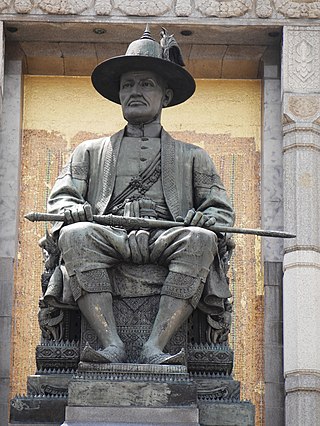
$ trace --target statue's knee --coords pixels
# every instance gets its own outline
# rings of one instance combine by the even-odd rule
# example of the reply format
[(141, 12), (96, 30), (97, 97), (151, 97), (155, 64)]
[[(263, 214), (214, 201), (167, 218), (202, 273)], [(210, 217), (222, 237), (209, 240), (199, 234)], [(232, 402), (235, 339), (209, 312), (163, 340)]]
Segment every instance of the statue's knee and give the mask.
[(190, 231), (190, 235), (191, 243), (198, 247), (199, 247), (199, 245), (204, 249), (202, 250), (207, 250), (209, 246), (210, 248), (211, 246), (213, 250), (217, 245), (217, 241), (218, 239), (215, 233), (206, 229), (198, 227), (192, 227), (188, 228)]
[(78, 222), (66, 226), (61, 229), (59, 235), (59, 239), (58, 243), (61, 250), (65, 245), (69, 245), (71, 241), (74, 244), (80, 243), (80, 240), (84, 238), (88, 238), (86, 237), (91, 234), (91, 224), (90, 224), (86, 222)]

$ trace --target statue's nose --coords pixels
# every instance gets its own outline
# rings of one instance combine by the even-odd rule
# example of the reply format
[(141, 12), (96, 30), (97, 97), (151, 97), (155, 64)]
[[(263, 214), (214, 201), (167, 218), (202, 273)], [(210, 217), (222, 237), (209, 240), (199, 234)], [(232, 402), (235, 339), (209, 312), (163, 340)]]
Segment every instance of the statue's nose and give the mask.
[(132, 86), (132, 95), (141, 95), (141, 86), (138, 82), (136, 83)]

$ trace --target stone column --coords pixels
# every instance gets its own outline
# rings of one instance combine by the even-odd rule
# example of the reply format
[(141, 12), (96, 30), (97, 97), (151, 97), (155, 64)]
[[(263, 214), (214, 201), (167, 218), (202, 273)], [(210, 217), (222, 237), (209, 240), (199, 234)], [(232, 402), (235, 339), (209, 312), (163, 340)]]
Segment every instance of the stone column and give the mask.
[(4, 56), (5, 52), (4, 45), (4, 26), (3, 21), (0, 21), (0, 114), (1, 116), (3, 99), (4, 81)]
[[(283, 349), (282, 296), (283, 240), (272, 238), (262, 238), (262, 248), (264, 267), (264, 343), (265, 351), (264, 355), (265, 369), (265, 426), (284, 426), (284, 390), (283, 367)], [(262, 227), (266, 229), (283, 230), (283, 167), (282, 144), (281, 103), (280, 56), (278, 49), (268, 49), (263, 58), (263, 95), (262, 167), (261, 171), (262, 179), (261, 191), (262, 211)]]
[(284, 219), (285, 227), (288, 231), (296, 233), (297, 237), (285, 243), (283, 296), (284, 300), (284, 367), (286, 398), (286, 425), (319, 425), (320, 413), (320, 204), (320, 27), (292, 27), (288, 26), (284, 30), (282, 86), (283, 106), (283, 117), (284, 199)]
[(21, 130), (22, 80), (22, 66), (21, 61), (8, 61), (5, 66), (0, 138), (0, 254), (0, 425), (7, 426), (8, 408), (8, 401), (10, 385), (10, 363), (12, 310), (14, 274), (14, 264), (17, 250), (18, 228), (20, 173), (20, 152)]

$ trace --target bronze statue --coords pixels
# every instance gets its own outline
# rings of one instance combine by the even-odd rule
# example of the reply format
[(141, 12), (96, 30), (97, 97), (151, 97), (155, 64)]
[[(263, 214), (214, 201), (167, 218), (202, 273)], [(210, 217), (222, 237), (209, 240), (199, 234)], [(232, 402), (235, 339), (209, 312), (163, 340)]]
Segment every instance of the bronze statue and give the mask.
[[(218, 225), (230, 227), (234, 222), (234, 213), (223, 185), (208, 154), (200, 148), (174, 139), (162, 128), (160, 121), (162, 108), (179, 104), (191, 97), (195, 89), (195, 81), (184, 68), (180, 51), (173, 37), (163, 29), (161, 44), (156, 43), (147, 28), (142, 37), (130, 44), (125, 55), (109, 59), (97, 66), (92, 75), (93, 85), (102, 96), (121, 105), (127, 127), (113, 136), (83, 142), (77, 147), (55, 183), (48, 201), (48, 213), (63, 214), (65, 221), (55, 223), (51, 232), (61, 251), (61, 260), (52, 277), (49, 286), (51, 291), (62, 278), (69, 285), (70, 295), (97, 335), (102, 347), (97, 351), (87, 345), (80, 356), (82, 361), (107, 363), (126, 361), (125, 347), (118, 334), (113, 312), (113, 297), (118, 293), (110, 277), (110, 270), (121, 262), (139, 265), (151, 263), (164, 266), (169, 270), (162, 286), (159, 309), (150, 335), (143, 347), (138, 361), (142, 363), (161, 364), (183, 363), (184, 351), (171, 355), (162, 351), (175, 332), (207, 296), (220, 314), (224, 309), (224, 302), (230, 295), (221, 259), (225, 250), (225, 237), (203, 228)], [(113, 214), (118, 216), (180, 221), (183, 226), (166, 229), (127, 229), (99, 224), (93, 221), (93, 215)]]

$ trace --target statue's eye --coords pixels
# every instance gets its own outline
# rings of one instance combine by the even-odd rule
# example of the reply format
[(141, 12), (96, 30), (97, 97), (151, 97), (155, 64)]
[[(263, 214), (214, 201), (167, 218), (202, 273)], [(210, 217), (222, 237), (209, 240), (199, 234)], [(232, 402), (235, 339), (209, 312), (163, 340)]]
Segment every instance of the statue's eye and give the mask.
[(141, 83), (142, 87), (154, 87), (154, 83), (150, 80), (146, 80)]
[(132, 87), (132, 83), (130, 82), (124, 82), (121, 87), (122, 89), (126, 89)]

